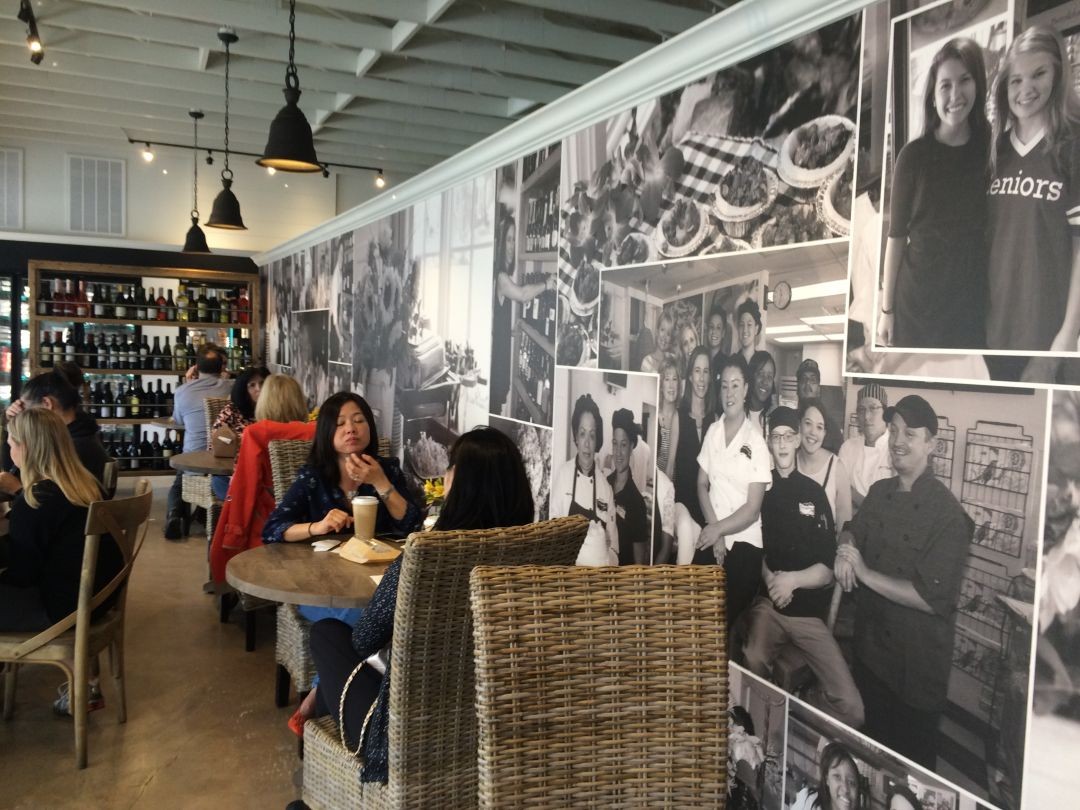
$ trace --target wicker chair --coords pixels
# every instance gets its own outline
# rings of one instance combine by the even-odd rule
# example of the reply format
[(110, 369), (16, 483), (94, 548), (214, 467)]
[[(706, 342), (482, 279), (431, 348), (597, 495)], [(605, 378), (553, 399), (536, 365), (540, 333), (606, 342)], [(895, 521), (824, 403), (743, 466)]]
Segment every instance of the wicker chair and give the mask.
[[(213, 537), (213, 528), (219, 512), (220, 505), (214, 497), (211, 488), (211, 477), (207, 475), (186, 475), (182, 476), (182, 499), (193, 506), (202, 507), (206, 510), (206, 529), (208, 541)], [(209, 439), (212, 426), (217, 417), (230, 401), (228, 398), (208, 397), (204, 401), (204, 416), (206, 424), (206, 434)]]
[[(277, 631), (275, 647), (276, 672), (275, 685), (275, 704), (280, 707), (288, 703), (290, 680), (299, 694), (309, 691), (316, 673), (314, 663), (310, 654), (310, 622), (299, 614), (295, 605), (282, 604), (277, 607)], [(269, 448), (275, 501), (280, 501), (293, 482), (300, 467), (306, 463), (312, 442), (304, 440), (274, 440), (269, 443)], [(379, 438), (378, 454), (384, 457), (389, 453), (390, 445), (389, 439)]]
[[(88, 680), (90, 661), (107, 648), (110, 653), (110, 666), (118, 690), (118, 720), (126, 723), (126, 696), (124, 680), (124, 633), (127, 582), (146, 533), (152, 498), (149, 481), (139, 478), (133, 497), (94, 502), (90, 507), (85, 530), (86, 536), (76, 611), (40, 633), (0, 633), (0, 662), (4, 662), (4, 686), (3, 719), (10, 719), (13, 713), (17, 670), (22, 664), (50, 664), (61, 668), (67, 677), (74, 721), (77, 766), (81, 769), (87, 766), (87, 722)], [(93, 588), (101, 535), (110, 533), (120, 547), (125, 565), (120, 573), (96, 595)], [(112, 593), (118, 593), (117, 600), (105, 616), (91, 621), (92, 611)]]
[(476, 565), (572, 564), (587, 533), (587, 520), (577, 515), (519, 527), (481, 531), (413, 533), (406, 543), (398, 590), (393, 639), (389, 715), (389, 783), (360, 783), (358, 760), (342, 747), (334, 720), (327, 718), (309, 721), (305, 727), (303, 800), (314, 810), (336, 810), (340, 808), (386, 808), (429, 807), (447, 810), (477, 806), (477, 732), (473, 670), (472, 622), (469, 607), (468, 574)]
[(476, 568), (471, 579), (479, 737), (479, 807), (484, 808), (612, 807), (723, 808), (726, 801), (728, 705), (724, 574), (717, 566), (630, 566), (621, 568), (546, 567)]

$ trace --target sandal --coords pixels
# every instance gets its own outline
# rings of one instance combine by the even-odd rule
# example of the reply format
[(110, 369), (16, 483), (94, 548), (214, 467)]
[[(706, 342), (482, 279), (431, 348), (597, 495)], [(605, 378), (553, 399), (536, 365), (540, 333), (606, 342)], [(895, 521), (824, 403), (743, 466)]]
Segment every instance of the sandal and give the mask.
[(302, 715), (300, 709), (297, 709), (288, 721), (288, 728), (298, 737), (302, 739), (304, 735), (304, 724), (308, 718)]

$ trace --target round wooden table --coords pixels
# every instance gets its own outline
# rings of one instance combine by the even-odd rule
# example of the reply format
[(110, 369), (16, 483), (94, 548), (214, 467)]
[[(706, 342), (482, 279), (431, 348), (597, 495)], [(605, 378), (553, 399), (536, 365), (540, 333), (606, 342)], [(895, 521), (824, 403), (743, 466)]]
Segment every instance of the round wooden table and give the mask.
[(354, 608), (366, 606), (378, 584), (371, 578), (381, 576), (390, 563), (384, 562), (361, 564), (349, 561), (332, 552), (316, 552), (309, 541), (267, 544), (243, 551), (227, 562), (226, 581), (239, 591), (271, 601), (334, 608)]
[(232, 475), (234, 471), (235, 459), (216, 457), (208, 450), (203, 450), (174, 455), (169, 459), (169, 463), (172, 468), (184, 472), (213, 475)]

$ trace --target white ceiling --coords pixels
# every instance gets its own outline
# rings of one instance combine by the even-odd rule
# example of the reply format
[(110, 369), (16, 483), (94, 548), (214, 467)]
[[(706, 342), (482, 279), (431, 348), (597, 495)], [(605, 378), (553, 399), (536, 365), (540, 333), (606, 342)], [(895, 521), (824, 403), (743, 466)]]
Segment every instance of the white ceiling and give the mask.
[[(400, 180), (415, 175), (738, 1), (730, 0), (322, 0), (297, 4), (296, 57), (302, 91), (300, 106), (315, 129), (317, 151), (322, 161), (379, 166)], [(271, 120), (283, 103), (282, 89), (288, 50), (288, 4), (279, 0), (32, 0), (46, 54), (41, 65), (31, 64), (16, 0), (6, 0), (7, 14), (0, 19), (0, 138), (122, 144), (130, 139), (191, 143), (190, 107), (207, 113), (199, 127), (200, 145), (221, 148), (224, 134), (224, 47), (216, 37), (220, 25), (233, 26), (240, 39), (231, 49), (230, 147), (261, 154)]]

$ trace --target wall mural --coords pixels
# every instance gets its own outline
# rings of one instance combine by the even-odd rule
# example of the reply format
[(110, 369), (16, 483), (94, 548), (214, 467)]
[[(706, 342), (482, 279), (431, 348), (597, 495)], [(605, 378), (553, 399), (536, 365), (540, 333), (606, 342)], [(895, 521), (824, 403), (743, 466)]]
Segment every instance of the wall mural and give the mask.
[[(1045, 391), (965, 387), (991, 377), (981, 353), (883, 352), (874, 316), (894, 149), (922, 127), (921, 105), (933, 56), (955, 36), (972, 36), (983, 50), (990, 82), (996, 77), (1011, 32), (1007, 0), (893, 0), (690, 83), (407, 208), (261, 268), (268, 287), (268, 363), (300, 380), (314, 405), (335, 389), (351, 388), (367, 398), (393, 453), (417, 482), (444, 474), (452, 441), (474, 426), (488, 424), (511, 436), (524, 452), (539, 520), (562, 514), (585, 514), (592, 523), (580, 564), (724, 564), (728, 569), (732, 625), (730, 808), (884, 807), (890, 810), (1017, 810), (1023, 793), (1053, 784), (1048, 768), (1023, 754), (1034, 743), (1050, 758), (1055, 740), (1077, 740), (1071, 628), (1076, 620), (1068, 569), (1070, 527), (1056, 535), (1053, 609), (1043, 602), (1033, 741), (1027, 740), (1047, 404)], [(761, 578), (779, 540), (769, 527), (715, 532), (762, 485), (764, 510), (779, 509), (769, 495), (777, 450), (767, 440), (767, 415), (779, 405), (803, 408), (793, 452), (799, 472), (817, 482), (835, 523), (856, 526), (871, 484), (894, 475), (884, 410), (911, 393), (923, 398), (938, 418), (931, 477), (951, 515), (971, 529), (952, 549), (929, 609), (936, 642), (897, 637), (886, 678), (865, 645), (869, 625), (898, 615), (888, 600), (868, 601), (869, 585), (844, 588), (829, 574), (800, 622), (768, 624), (787, 610), (782, 567)], [(926, 660), (934, 673), (933, 700), (921, 703), (902, 675)], [(895, 716), (921, 719), (902, 740), (874, 714), (883, 697)], [(848, 553), (839, 525), (823, 544), (826, 572)], [(1063, 528), (1076, 516), (1060, 504), (1071, 470), (1063, 462), (1062, 479), (1048, 495)], [(938, 555), (933, 519), (909, 532), (924, 555)], [(744, 403), (751, 416), (735, 447), (725, 427), (725, 409), (741, 414)], [(887, 81), (897, 65), (905, 71), (898, 96), (888, 102)], [(1071, 361), (1054, 361), (1052, 374), (1039, 364), (1047, 380), (1070, 374)], [(1076, 422), (1071, 404), (1058, 402), (1061, 424)], [(1073, 432), (1055, 429), (1051, 453)], [(886, 132), (885, 104), (893, 103), (893, 131)], [(926, 388), (919, 378), (945, 379), (947, 384)]]

